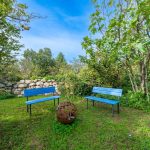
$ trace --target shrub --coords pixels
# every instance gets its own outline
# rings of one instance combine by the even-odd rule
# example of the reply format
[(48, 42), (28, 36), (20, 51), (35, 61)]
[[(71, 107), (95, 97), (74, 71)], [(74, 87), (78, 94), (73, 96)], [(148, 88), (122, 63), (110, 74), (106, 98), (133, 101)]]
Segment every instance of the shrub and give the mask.
[(5, 99), (11, 98), (15, 97), (15, 95), (9, 92), (4, 90), (0, 90), (0, 100)]
[(56, 79), (55, 76), (51, 75), (48, 75), (43, 78), (46, 80), (55, 80)]
[(29, 79), (34, 80), (39, 79), (43, 79), (43, 77), (37, 76), (33, 76)]
[(69, 73), (69, 71), (63, 74), (64, 75), (59, 75), (59, 79), (56, 81), (59, 81), (59, 85), (58, 88), (60, 92), (66, 95), (79, 95), (77, 96), (81, 95), (79, 96), (83, 95), (87, 95), (91, 93), (91, 86), (80, 79), (75, 72), (71, 71)]
[(71, 82), (73, 83), (67, 82), (63, 82), (59, 83), (59, 87), (58, 88), (61, 93), (67, 95), (75, 95), (80, 96), (89, 95), (91, 93), (92, 87), (89, 85), (81, 81), (82, 82)]
[(129, 92), (125, 94), (121, 99), (122, 104), (125, 106), (127, 106), (143, 110), (149, 110), (150, 108), (150, 104), (146, 99), (146, 97), (143, 93), (139, 92), (133, 93), (135, 92), (129, 91), (127, 91)]
[(87, 95), (91, 94), (92, 88), (92, 86), (85, 83), (81, 81), (82, 82), (78, 82), (75, 86), (75, 90), (74, 91), (75, 95), (81, 95), (79, 96)]

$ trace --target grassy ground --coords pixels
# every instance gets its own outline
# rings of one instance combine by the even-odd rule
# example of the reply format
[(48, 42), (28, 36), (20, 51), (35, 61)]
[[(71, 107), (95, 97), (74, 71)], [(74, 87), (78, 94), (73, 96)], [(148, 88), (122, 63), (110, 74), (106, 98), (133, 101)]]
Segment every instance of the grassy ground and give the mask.
[[(3, 150), (43, 150), (41, 149), (48, 150), (150, 150), (150, 113), (145, 113), (141, 111), (129, 108), (121, 108), (121, 112), (120, 115), (111, 116), (111, 107), (109, 106), (97, 103), (95, 107), (90, 106), (88, 110), (86, 108), (86, 104), (83, 98), (77, 97), (71, 100), (77, 105), (78, 112), (78, 116), (75, 122), (71, 125), (64, 125), (57, 122), (55, 114), (55, 108), (52, 101), (42, 103), (34, 105), (31, 118), (26, 112), (25, 98), (16, 98), (5, 100), (0, 100), (0, 149)], [(67, 98), (61, 98), (60, 101), (67, 100)]]

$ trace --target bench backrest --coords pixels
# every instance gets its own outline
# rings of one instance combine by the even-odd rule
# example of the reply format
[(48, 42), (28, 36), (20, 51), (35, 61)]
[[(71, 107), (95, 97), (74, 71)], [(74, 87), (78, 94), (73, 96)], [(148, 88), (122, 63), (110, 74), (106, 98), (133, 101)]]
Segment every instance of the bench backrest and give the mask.
[(116, 96), (120, 96), (118, 97), (122, 96), (122, 89), (109, 88), (99, 87), (93, 87), (92, 93), (93, 91), (93, 93), (102, 94), (111, 95)]
[(55, 87), (48, 87), (44, 88), (39, 88), (29, 89), (25, 89), (24, 92), (24, 96), (29, 97), (27, 96), (32, 96), (41, 94), (50, 93), (55, 93), (56, 92)]

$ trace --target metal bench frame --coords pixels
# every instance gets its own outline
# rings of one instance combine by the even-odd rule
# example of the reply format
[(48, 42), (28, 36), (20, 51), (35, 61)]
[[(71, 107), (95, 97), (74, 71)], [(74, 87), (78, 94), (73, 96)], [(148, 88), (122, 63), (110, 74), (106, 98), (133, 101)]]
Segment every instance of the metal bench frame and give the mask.
[(108, 95), (117, 96), (118, 98), (118, 100), (112, 100), (98, 97), (94, 96), (86, 96), (85, 98), (87, 101), (87, 110), (88, 108), (88, 100), (89, 100), (93, 101), (93, 105), (94, 107), (94, 103), (95, 101), (108, 104), (112, 105), (112, 116), (114, 116), (114, 105), (117, 105), (117, 111), (119, 115), (120, 111), (119, 109), (120, 107), (120, 103), (119, 99), (122, 95), (122, 89), (109, 88), (99, 87), (93, 87), (92, 92), (92, 93), (97, 94), (101, 94)]
[[(27, 109), (27, 113), (28, 111), (31, 116), (32, 112), (32, 108), (31, 105), (34, 104), (47, 101), (52, 100), (54, 100), (54, 107), (55, 105), (55, 99), (58, 99), (58, 103), (59, 105), (59, 100), (60, 96), (54, 96), (55, 91), (56, 93), (55, 87), (48, 87), (44, 88), (41, 88), (27, 89), (24, 90), (24, 95), (27, 99), (26, 101)], [(53, 96), (45, 97), (47, 98), (42, 98), (34, 100), (30, 100), (29, 102), (29, 97), (31, 96), (35, 96), (41, 94), (49, 94), (47, 93), (52, 93)]]

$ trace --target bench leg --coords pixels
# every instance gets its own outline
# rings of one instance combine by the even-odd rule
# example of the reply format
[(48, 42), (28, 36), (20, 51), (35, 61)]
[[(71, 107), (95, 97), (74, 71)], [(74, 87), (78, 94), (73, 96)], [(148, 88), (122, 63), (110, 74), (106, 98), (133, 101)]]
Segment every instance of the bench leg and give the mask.
[(93, 102), (93, 107), (94, 105), (94, 100)]
[(54, 100), (54, 107), (55, 105), (55, 98)]
[(88, 108), (88, 98), (87, 100), (87, 110)]
[(120, 112), (119, 108), (120, 104), (118, 102), (117, 107), (118, 115)]
[(27, 113), (28, 111), (28, 104), (27, 106)]
[(59, 97), (58, 99), (58, 106), (59, 104)]
[(114, 115), (114, 105), (112, 105), (112, 118)]
[(30, 105), (30, 116), (31, 114), (31, 103)]

